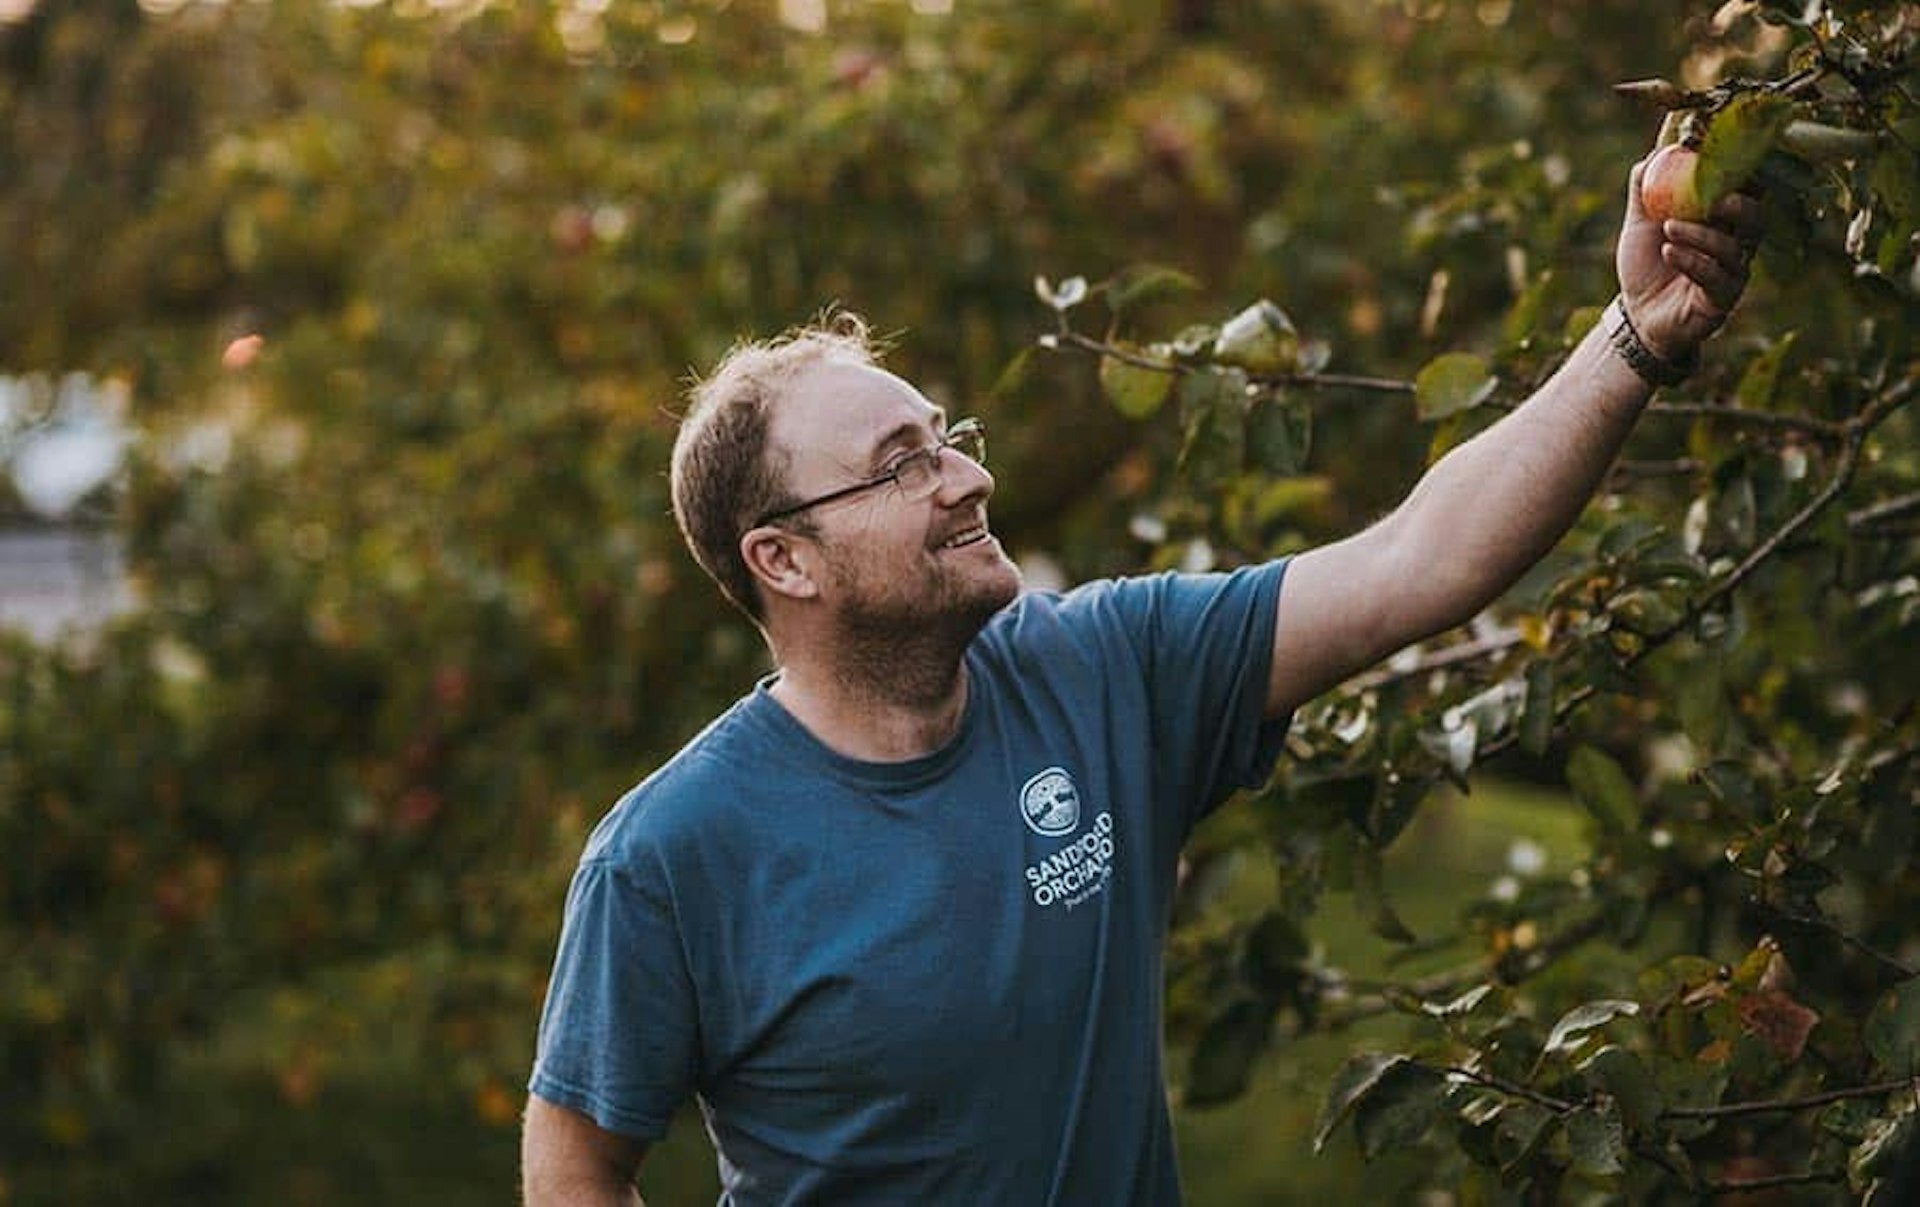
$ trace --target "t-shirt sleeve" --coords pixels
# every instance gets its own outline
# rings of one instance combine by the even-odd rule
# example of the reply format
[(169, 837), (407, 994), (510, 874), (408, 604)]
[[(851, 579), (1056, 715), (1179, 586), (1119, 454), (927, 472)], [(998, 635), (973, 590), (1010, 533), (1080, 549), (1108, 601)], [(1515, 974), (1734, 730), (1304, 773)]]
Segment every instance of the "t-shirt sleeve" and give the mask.
[(1284, 743), (1290, 717), (1265, 717), (1280, 585), (1287, 565), (1284, 560), (1217, 574), (1162, 574), (1125, 584), (1121, 612), (1141, 648), (1157, 746), (1191, 777), (1180, 797), (1191, 803), (1190, 826), (1240, 788), (1260, 786), (1270, 775)]
[(607, 859), (589, 859), (577, 869), (569, 892), (561, 938), (541, 1020), (529, 1090), (546, 1101), (581, 1112), (609, 1131), (652, 1141), (664, 1137), (673, 1114), (691, 1093), (698, 1063), (698, 1037), (693, 990), (669, 893), (663, 884), (649, 884), (644, 873)]

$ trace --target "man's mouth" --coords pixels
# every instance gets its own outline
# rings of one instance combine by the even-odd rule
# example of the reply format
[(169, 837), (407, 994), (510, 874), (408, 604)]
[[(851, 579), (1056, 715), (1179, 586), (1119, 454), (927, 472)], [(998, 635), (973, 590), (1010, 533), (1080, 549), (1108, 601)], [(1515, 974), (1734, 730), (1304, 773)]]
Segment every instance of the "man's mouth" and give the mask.
[(977, 524), (966, 528), (954, 534), (940, 544), (938, 548), (942, 550), (956, 549), (985, 540), (991, 535), (985, 524)]

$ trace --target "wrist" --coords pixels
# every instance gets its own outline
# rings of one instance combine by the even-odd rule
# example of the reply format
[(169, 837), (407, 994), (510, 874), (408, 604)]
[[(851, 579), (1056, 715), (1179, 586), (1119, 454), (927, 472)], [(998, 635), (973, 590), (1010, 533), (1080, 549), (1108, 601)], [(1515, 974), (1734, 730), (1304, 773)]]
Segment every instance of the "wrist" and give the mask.
[(1675, 358), (1655, 350), (1645, 340), (1631, 318), (1622, 295), (1616, 295), (1601, 319), (1611, 348), (1645, 383), (1655, 388), (1677, 385), (1697, 370), (1699, 363), (1698, 348), (1689, 349), (1683, 357)]

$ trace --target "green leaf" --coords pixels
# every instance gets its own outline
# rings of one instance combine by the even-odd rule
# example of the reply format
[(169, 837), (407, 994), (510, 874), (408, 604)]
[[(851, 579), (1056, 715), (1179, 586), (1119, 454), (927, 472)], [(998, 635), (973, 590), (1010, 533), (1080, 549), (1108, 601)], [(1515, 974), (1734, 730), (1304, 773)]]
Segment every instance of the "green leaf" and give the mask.
[(1908, 148), (1896, 145), (1878, 155), (1870, 177), (1870, 188), (1875, 196), (1894, 217), (1906, 223), (1920, 222), (1920, 160)]
[(1396, 1065), (1384, 1072), (1369, 1092), (1356, 1102), (1353, 1112), (1353, 1128), (1362, 1154), (1371, 1160), (1382, 1153), (1409, 1147), (1418, 1142), (1432, 1126), (1444, 1105), (1445, 1081), (1437, 1072), (1425, 1066), (1410, 1062)]
[(1311, 952), (1308, 940), (1297, 924), (1283, 912), (1270, 911), (1246, 934), (1243, 951), (1244, 963), (1248, 979), (1258, 991), (1276, 997), (1290, 994), (1302, 979), (1304, 966)]
[(1600, 999), (1583, 1004), (1562, 1016), (1550, 1033), (1544, 1050), (1545, 1054), (1558, 1054), (1578, 1048), (1587, 1040), (1587, 1033), (1619, 1017), (1636, 1015), (1640, 1009), (1639, 1003), (1628, 999)]
[(1920, 1070), (1920, 977), (1897, 985), (1882, 996), (1866, 1022), (1864, 1037), (1867, 1047), (1880, 1067), (1892, 1076), (1908, 1076)]
[(1503, 1169), (1516, 1172), (1531, 1158), (1550, 1133), (1550, 1126), (1556, 1116), (1545, 1108), (1532, 1102), (1517, 1101), (1508, 1103), (1499, 1115), (1494, 1140), (1494, 1152)]
[(1725, 196), (1743, 187), (1773, 148), (1794, 112), (1793, 102), (1773, 93), (1747, 92), (1735, 99), (1714, 116), (1701, 147), (1696, 185), (1703, 203), (1710, 207)]
[(1611, 833), (1631, 833), (1637, 826), (1642, 815), (1638, 796), (1631, 782), (1615, 759), (1594, 747), (1581, 746), (1568, 759), (1567, 776), (1570, 787), (1592, 815)]
[(1005, 399), (1023, 387), (1029, 377), (1036, 350), (1033, 345), (1028, 345), (1013, 356), (1002, 370), (991, 389), (991, 397)]
[(1212, 1105), (1232, 1100), (1244, 1094), (1256, 1060), (1268, 1045), (1272, 1026), (1273, 1010), (1264, 1003), (1243, 999), (1232, 1002), (1208, 1023), (1190, 1057), (1183, 1101), (1192, 1106)]
[(1525, 705), (1520, 724), (1519, 739), (1522, 750), (1537, 757), (1544, 754), (1551, 743), (1554, 725), (1556, 665), (1551, 658), (1540, 658), (1527, 666), (1525, 679), (1526, 687)]
[(1194, 293), (1200, 288), (1199, 282), (1188, 274), (1169, 267), (1149, 264), (1133, 266), (1123, 270), (1107, 283), (1106, 299), (1109, 309), (1119, 318), (1132, 309), (1169, 298)]
[(1652, 1131), (1665, 1107), (1664, 1098), (1650, 1070), (1633, 1052), (1616, 1045), (1605, 1045), (1578, 1066), (1579, 1070), (1616, 1101), (1627, 1125), (1636, 1131)]
[(1370, 841), (1358, 844), (1354, 854), (1354, 891), (1357, 903), (1365, 914), (1374, 933), (1392, 942), (1411, 943), (1418, 939), (1398, 915), (1388, 898), (1385, 888), (1381, 852)]
[(1272, 473), (1283, 475), (1299, 474), (1305, 467), (1311, 445), (1312, 411), (1305, 402), (1283, 397), (1268, 400), (1256, 406), (1249, 419), (1249, 440), (1251, 457), (1256, 465)]
[(1244, 466), (1246, 450), (1246, 412), (1223, 405), (1201, 414), (1189, 425), (1180, 456), (1180, 467), (1193, 481), (1202, 486), (1216, 486), (1223, 480), (1239, 473)]
[[(1174, 376), (1170, 365), (1165, 368), (1149, 368), (1110, 356), (1102, 356), (1099, 368), (1100, 384), (1115, 408), (1128, 417), (1136, 420), (1148, 418), (1159, 410), (1171, 392), (1174, 384)], [(1121, 348), (1130, 352), (1138, 352), (1129, 345), (1121, 344)]]
[(1442, 1004), (1424, 1003), (1421, 1009), (1430, 1016), (1445, 1019), (1459, 1018), (1470, 1014), (1495, 989), (1491, 983), (1484, 983), (1467, 990), (1448, 1002)]
[(1856, 1194), (1865, 1192), (1879, 1176), (1911, 1160), (1909, 1153), (1920, 1140), (1920, 1128), (1913, 1111), (1905, 1111), (1895, 1116), (1874, 1121), (1866, 1135), (1849, 1155), (1847, 1171), (1849, 1184)]
[(1301, 340), (1289, 316), (1271, 300), (1262, 299), (1237, 314), (1222, 326), (1213, 349), (1215, 362), (1263, 375), (1277, 375), (1295, 372), (1300, 368)]
[(1777, 395), (1782, 370), (1797, 342), (1798, 332), (1789, 332), (1773, 342), (1768, 348), (1747, 365), (1736, 391), (1737, 400), (1742, 407), (1753, 410), (1771, 410)]
[(1421, 368), (1415, 380), (1416, 413), (1422, 421), (1434, 421), (1478, 406), (1491, 398), (1499, 383), (1485, 359), (1473, 353), (1456, 352), (1442, 355)]
[(1404, 1054), (1360, 1053), (1349, 1058), (1335, 1075), (1329, 1088), (1315, 1127), (1314, 1150), (1320, 1152), (1334, 1130), (1344, 1121), (1358, 1103), (1377, 1086), (1385, 1075), (1395, 1068), (1412, 1063)]
[(1222, 408), (1244, 412), (1249, 406), (1248, 381), (1244, 373), (1234, 369), (1205, 368), (1190, 372), (1179, 379), (1177, 394), (1181, 422), (1189, 427), (1203, 415)]
[(1660, 591), (1644, 588), (1633, 588), (1614, 597), (1609, 601), (1608, 610), (1621, 627), (1631, 632), (1645, 634), (1663, 633), (1679, 625), (1684, 615), (1680, 607), (1669, 600)]
[(1565, 1125), (1569, 1151), (1574, 1170), (1591, 1177), (1611, 1177), (1625, 1171), (1623, 1159), (1626, 1152), (1625, 1131), (1618, 1111), (1610, 1105), (1600, 1107), (1582, 1107), (1567, 1117)]

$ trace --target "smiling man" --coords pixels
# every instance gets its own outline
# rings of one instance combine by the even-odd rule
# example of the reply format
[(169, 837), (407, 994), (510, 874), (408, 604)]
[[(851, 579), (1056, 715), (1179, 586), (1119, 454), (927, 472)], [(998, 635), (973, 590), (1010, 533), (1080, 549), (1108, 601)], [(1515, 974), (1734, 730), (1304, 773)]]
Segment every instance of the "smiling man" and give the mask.
[(1292, 559), (1215, 575), (1166, 575), (1091, 583), (1068, 593), (1027, 592), (989, 525), (985, 433), (878, 366), (862, 325), (850, 317), (735, 350), (695, 392), (672, 458), (674, 508), (692, 552), (729, 598), (759, 623), (779, 668), (615, 806), (590, 838), (572, 887), (540, 1035), (524, 1138), (525, 1189), (530, 1204), (635, 1202), (639, 1165), (681, 1103), (699, 1101), (718, 1154), (725, 1203), (1177, 1204), (1180, 1193), (1161, 1059), (1162, 949), (1180, 848), (1196, 823), (1237, 789), (1268, 777), (1293, 708), (1402, 646), (1466, 620), (1501, 593), (1572, 525), (1656, 385), (1674, 380), (1742, 293), (1756, 207), (1734, 197), (1706, 224), (1652, 221), (1640, 206), (1636, 168), (1616, 257), (1622, 296), (1551, 380), (1514, 413), (1434, 466), (1395, 512), (1358, 535)]

